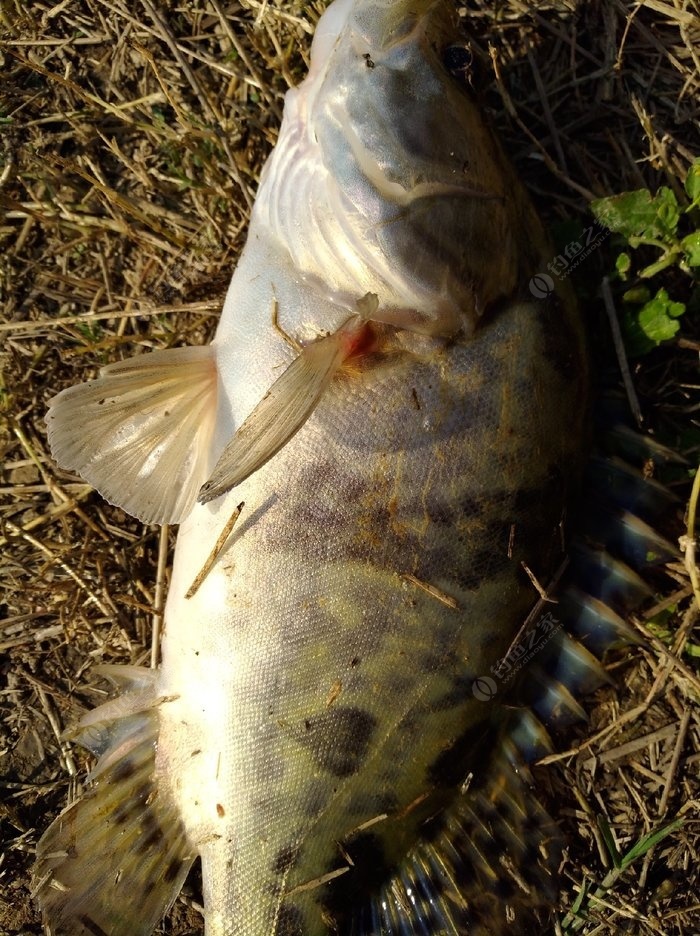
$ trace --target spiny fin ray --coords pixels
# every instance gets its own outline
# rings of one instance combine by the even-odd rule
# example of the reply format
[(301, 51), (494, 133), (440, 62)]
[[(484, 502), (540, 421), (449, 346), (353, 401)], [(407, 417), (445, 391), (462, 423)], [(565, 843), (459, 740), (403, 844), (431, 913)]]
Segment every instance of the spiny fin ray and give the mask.
[(349, 929), (353, 936), (414, 936), (418, 934), (437, 933), (458, 936), (466, 932), (473, 936), (505, 932), (524, 932), (535, 908), (553, 902), (557, 894), (556, 872), (561, 850), (561, 834), (515, 765), (519, 756), (506, 739), (481, 788), (466, 790), (442, 818), (440, 832), (416, 844), (402, 865), (355, 918)]

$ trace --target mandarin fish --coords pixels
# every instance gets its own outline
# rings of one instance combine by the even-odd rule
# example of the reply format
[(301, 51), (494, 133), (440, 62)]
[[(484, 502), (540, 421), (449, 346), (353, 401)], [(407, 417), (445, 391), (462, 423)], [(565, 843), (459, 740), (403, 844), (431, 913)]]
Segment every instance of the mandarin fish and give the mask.
[[(52, 932), (74, 936), (149, 936), (176, 898), (194, 861), (201, 860), (206, 936), (293, 936), (525, 932), (533, 912), (556, 901), (560, 833), (531, 790), (526, 763), (549, 744), (544, 724), (580, 714), (575, 695), (605, 678), (595, 656), (561, 627), (562, 611), (535, 611), (524, 637), (520, 628), (562, 561), (562, 518), (579, 485), (586, 432), (587, 358), (577, 308), (563, 289), (536, 300), (528, 284), (550, 256), (539, 220), (463, 80), (449, 68), (450, 50), (465, 44), (452, 4), (444, 0), (334, 0), (317, 24), (307, 78), (287, 93), (279, 139), (262, 175), (246, 241), (211, 346), (156, 351), (104, 367), (97, 378), (55, 396), (46, 421), (55, 460), (89, 480), (106, 498), (148, 523), (180, 523), (158, 668), (102, 667), (120, 693), (82, 718), (75, 735), (98, 759), (86, 792), (57, 818), (39, 842), (33, 887)], [(601, 590), (569, 589), (568, 610), (576, 636), (598, 653), (627, 636), (618, 594), (645, 597), (630, 568), (583, 543), (578, 551)], [(530, 654), (519, 681), (520, 707), (500, 688)]]

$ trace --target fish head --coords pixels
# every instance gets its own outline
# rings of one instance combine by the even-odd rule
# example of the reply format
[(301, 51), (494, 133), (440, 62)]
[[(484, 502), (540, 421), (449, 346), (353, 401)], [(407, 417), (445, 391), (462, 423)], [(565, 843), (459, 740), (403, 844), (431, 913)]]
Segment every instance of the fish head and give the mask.
[[(304, 278), (351, 311), (369, 294), (376, 305), (375, 320), (439, 337), (472, 332), (488, 305), (511, 295), (536, 271), (542, 237), (540, 225), (463, 79), (449, 68), (450, 51), (466, 42), (452, 4), (444, 0), (401, 2), (382, 0), (335, 0), (320, 20), (312, 48), (310, 73), (301, 85), (288, 93), (280, 141), (263, 180), (258, 202)], [(300, 244), (299, 230), (314, 232)]]

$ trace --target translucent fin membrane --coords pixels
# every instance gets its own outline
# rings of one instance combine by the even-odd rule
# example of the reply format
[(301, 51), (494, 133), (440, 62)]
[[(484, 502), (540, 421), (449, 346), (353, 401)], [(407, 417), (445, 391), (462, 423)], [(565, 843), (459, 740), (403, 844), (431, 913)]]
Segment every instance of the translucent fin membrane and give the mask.
[(601, 600), (593, 597), (574, 586), (570, 586), (563, 595), (560, 604), (561, 613), (572, 633), (593, 653), (601, 656), (608, 650), (638, 642), (636, 632), (621, 616)]
[(588, 537), (605, 544), (606, 550), (613, 553), (634, 569), (641, 570), (651, 566), (659, 566), (675, 558), (678, 553), (678, 549), (643, 520), (626, 509), (618, 515), (608, 516), (601, 514), (594, 514), (587, 524), (586, 532)]
[(626, 613), (637, 607), (652, 594), (651, 589), (627, 564), (613, 557), (603, 549), (594, 549), (577, 542), (571, 549), (572, 578), (580, 589), (622, 614)]
[(658, 467), (675, 464), (687, 464), (687, 460), (674, 451), (663, 445), (647, 435), (643, 435), (620, 422), (617, 422), (601, 433), (601, 443), (606, 452), (621, 458), (633, 465), (642, 467), (648, 460)]
[(648, 522), (653, 522), (677, 505), (679, 500), (666, 488), (656, 481), (644, 477), (642, 473), (616, 457), (597, 457), (590, 459), (586, 474), (587, 485), (594, 494), (597, 506), (601, 508), (606, 504), (624, 510), (633, 511), (635, 515)]
[(191, 510), (201, 485), (207, 477), (209, 451), (216, 415), (217, 381), (214, 353), (209, 346), (156, 351), (106, 366), (98, 378), (65, 390), (52, 399), (47, 416), (48, 439), (54, 459), (65, 469), (77, 472), (109, 501), (147, 523), (179, 523)]
[(365, 326), (357, 317), (334, 333), (305, 346), (297, 357), (281, 375), (237, 431), (222, 453), (209, 480), (202, 488), (198, 500), (206, 503), (228, 492), (256, 471), (279, 451), (302, 427), (316, 407), (332, 379), (344, 362), (354, 351), (358, 336)]
[(156, 699), (152, 672), (125, 667), (129, 672), (116, 677), (131, 688), (118, 700), (122, 712), (115, 717), (114, 703), (109, 702), (86, 718), (81, 742), (101, 756), (93, 775), (94, 786), (57, 818), (39, 842), (33, 884), (34, 893), (55, 936), (149, 936), (178, 894), (195, 856), (187, 845), (180, 817), (155, 776), (155, 750), (157, 731)]
[(515, 749), (521, 754), (526, 763), (532, 763), (554, 752), (554, 746), (550, 736), (542, 723), (531, 710), (523, 708), (514, 712), (511, 717), (509, 736)]

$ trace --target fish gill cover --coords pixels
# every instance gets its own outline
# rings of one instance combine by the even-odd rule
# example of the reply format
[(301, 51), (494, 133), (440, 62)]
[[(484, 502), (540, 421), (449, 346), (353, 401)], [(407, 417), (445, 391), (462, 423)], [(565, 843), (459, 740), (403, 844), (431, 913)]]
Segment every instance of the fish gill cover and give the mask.
[[(3, 447), (1, 685), (2, 862), (0, 866), (0, 934), (40, 934), (41, 924), (28, 891), (34, 844), (47, 823), (46, 803), (59, 812), (84, 776), (85, 754), (62, 741), (62, 732), (104, 697), (91, 663), (147, 663), (162, 609), (170, 538), (129, 519), (49, 461), (41, 421), (52, 393), (137, 350), (203, 343), (211, 337), (230, 272), (241, 246), (262, 160), (275, 140), (284, 90), (304, 76), (304, 58), (321, 6), (292, 3), (128, 4), (91, 0), (62, 4), (17, 1), (2, 8), (0, 100), (2, 243), (0, 282), (3, 332), (0, 443)], [(554, 235), (556, 251), (532, 286), (545, 292), (556, 279), (571, 277), (594, 325), (598, 367), (607, 366), (608, 326), (598, 294), (602, 274), (611, 273), (613, 297), (627, 335), (638, 334), (628, 361), (647, 429), (696, 463), (699, 431), (695, 422), (697, 294), (683, 265), (692, 260), (698, 221), (684, 210), (696, 200), (688, 165), (700, 151), (697, 127), (697, 9), (666, 4), (474, 4), (468, 6), (470, 44), (449, 50), (449, 66), (476, 89)], [(568, 844), (559, 917), (564, 932), (629, 925), (635, 933), (697, 932), (697, 766), (697, 606), (685, 567), (675, 561), (668, 579), (648, 578), (655, 595), (635, 621), (645, 647), (626, 651), (612, 662), (616, 685), (585, 701), (591, 728), (568, 735), (569, 750), (537, 774), (542, 801), (563, 826)], [(190, 881), (164, 929), (178, 935), (201, 931), (196, 879)], [(642, 189), (649, 193), (625, 208), (634, 222), (588, 214), (591, 199)], [(653, 468), (683, 501), (689, 496), (687, 467)], [(686, 823), (659, 842), (647, 837), (679, 817)], [(677, 260), (643, 277), (677, 243)], [(604, 908), (590, 899), (605, 884)]]

